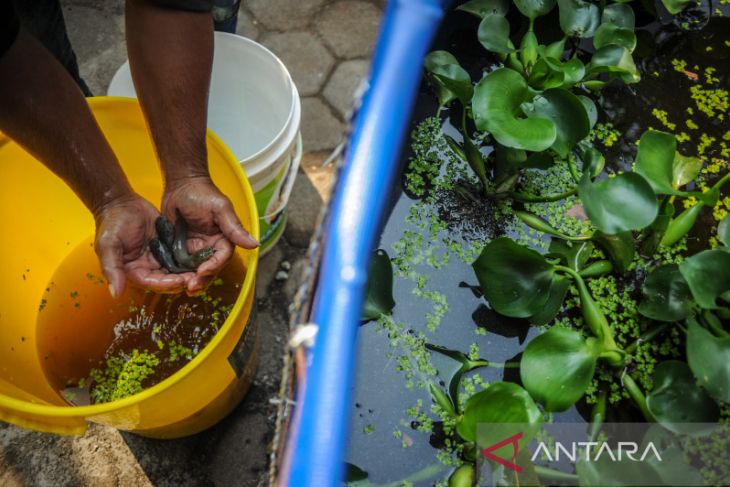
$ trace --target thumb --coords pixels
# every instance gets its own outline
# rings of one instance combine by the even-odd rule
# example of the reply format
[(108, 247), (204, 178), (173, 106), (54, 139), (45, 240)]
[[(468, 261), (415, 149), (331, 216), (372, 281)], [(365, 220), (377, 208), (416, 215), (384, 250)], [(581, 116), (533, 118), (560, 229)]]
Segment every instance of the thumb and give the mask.
[(110, 292), (113, 298), (117, 298), (124, 292), (126, 281), (122, 258), (122, 249), (121, 245), (108, 242), (99, 242), (97, 245), (97, 253), (100, 260), (102, 271), (108, 282)]
[(232, 207), (229, 203), (216, 213), (216, 223), (225, 237), (236, 245), (248, 249), (253, 249), (259, 246), (259, 242), (255, 239), (243, 228)]

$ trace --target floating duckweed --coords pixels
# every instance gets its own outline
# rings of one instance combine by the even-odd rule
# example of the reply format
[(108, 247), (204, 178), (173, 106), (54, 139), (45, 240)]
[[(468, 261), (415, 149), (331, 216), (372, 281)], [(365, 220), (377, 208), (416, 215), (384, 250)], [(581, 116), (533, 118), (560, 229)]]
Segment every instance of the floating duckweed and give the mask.
[(724, 196), (720, 201), (713, 209), (713, 218), (718, 222), (725, 218), (728, 214), (730, 210), (730, 197)]
[(700, 142), (697, 147), (697, 153), (701, 156), (705, 154), (708, 148), (712, 146), (712, 144), (717, 141), (715, 138), (704, 133), (701, 136)]
[(363, 433), (367, 435), (368, 434), (372, 434), (375, 430), (374, 426), (371, 424), (367, 424), (363, 429)]
[(609, 148), (613, 146), (615, 142), (619, 140), (621, 133), (615, 129), (612, 123), (608, 122), (604, 123), (597, 123), (595, 127), (591, 131), (588, 137), (588, 140), (598, 140), (602, 142), (605, 147)]
[(184, 346), (184, 345), (176, 343), (175, 341), (171, 341), (168, 345), (169, 352), (169, 356), (168, 361), (173, 362), (177, 361), (178, 359), (183, 358), (187, 360), (191, 360), (195, 355), (194, 351), (190, 348)]
[(720, 120), (724, 120), (724, 114), (728, 109), (728, 91), (720, 88), (704, 88), (698, 85), (690, 87), (690, 95), (695, 102), (698, 109), (710, 117)]
[(669, 121), (668, 119), (668, 115), (667, 111), (654, 108), (652, 111), (652, 115), (664, 125), (668, 129), (673, 132), (676, 128), (676, 124)]
[(140, 352), (135, 348), (129, 356), (112, 357), (107, 360), (105, 370), (92, 369), (90, 375), (93, 380), (93, 385), (90, 392), (91, 397), (94, 403), (103, 403), (121, 399), (128, 396), (141, 392), (144, 388), (142, 384), (144, 380), (151, 376), (159, 364), (159, 359), (147, 351)]

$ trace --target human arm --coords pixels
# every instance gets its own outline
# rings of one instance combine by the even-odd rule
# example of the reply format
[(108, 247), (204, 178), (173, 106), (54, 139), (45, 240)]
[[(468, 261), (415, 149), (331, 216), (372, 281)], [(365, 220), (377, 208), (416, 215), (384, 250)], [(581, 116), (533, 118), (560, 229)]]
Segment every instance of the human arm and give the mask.
[(146, 250), (147, 241), (154, 236), (154, 220), (158, 211), (133, 191), (115, 156), (92, 115), (80, 90), (62, 66), (31, 36), (21, 29), (6, 51), (0, 55), (0, 130), (27, 150), (68, 184), (94, 216), (97, 228), (95, 247), (113, 296), (122, 294), (128, 277), (146, 288), (169, 291), (181, 289), (185, 284), (184, 277), (164, 274)]
[(165, 190), (162, 202), (162, 212), (173, 221), (178, 209), (187, 222), (189, 228), (188, 249), (193, 251), (206, 246), (213, 246), (217, 251), (212, 258), (199, 267), (194, 278), (189, 279), (187, 285), (188, 292), (193, 293), (202, 290), (210, 279), (218, 272), (232, 255), (234, 244), (246, 248), (254, 248), (259, 244), (245, 231), (236, 215), (230, 202), (213, 184), (208, 169), (206, 142), (207, 104), (213, 56), (213, 21), (209, 12), (197, 12), (161, 7), (151, 0), (127, 0), (126, 9), (127, 44), (133, 80), (153, 137), (165, 180)]

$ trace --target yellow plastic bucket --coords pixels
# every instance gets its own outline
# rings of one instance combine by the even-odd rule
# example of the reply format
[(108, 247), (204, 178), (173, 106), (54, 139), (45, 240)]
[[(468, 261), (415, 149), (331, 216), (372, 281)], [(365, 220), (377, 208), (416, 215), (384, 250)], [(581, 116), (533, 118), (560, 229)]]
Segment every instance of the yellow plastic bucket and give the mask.
[[(236, 249), (247, 271), (239, 295), (227, 320), (205, 348), (186, 365), (166, 380), (133, 396), (107, 403), (87, 406), (69, 406), (49, 384), (43, 371), (36, 343), (36, 329), (40, 303), (47, 285), (59, 265), (75, 247), (93, 236), (94, 224), (92, 216), (75, 195), (62, 181), (17, 145), (0, 134), (0, 193), (3, 199), (0, 215), (5, 230), (0, 241), (0, 254), (4, 257), (0, 272), (0, 420), (39, 431), (63, 434), (83, 434), (89, 421), (158, 438), (172, 438), (193, 434), (215, 424), (238, 404), (252, 383), (257, 361), (257, 340), (255, 324), (251, 318), (254, 302), (254, 287), (259, 250)], [(142, 113), (136, 100), (110, 97), (89, 98), (89, 105), (135, 190), (150, 201), (159, 203), (162, 193), (162, 178)], [(253, 191), (236, 158), (214, 133), (209, 132), (207, 140), (211, 176), (218, 187), (230, 198), (243, 225), (255, 238), (259, 238), (259, 220)]]

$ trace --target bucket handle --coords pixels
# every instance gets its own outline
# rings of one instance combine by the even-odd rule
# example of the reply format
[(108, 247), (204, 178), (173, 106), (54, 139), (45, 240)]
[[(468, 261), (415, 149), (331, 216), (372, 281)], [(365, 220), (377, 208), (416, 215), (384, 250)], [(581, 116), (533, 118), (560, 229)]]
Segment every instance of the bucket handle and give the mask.
[(267, 214), (260, 217), (261, 220), (268, 219), (274, 216), (283, 210), (288, 204), (294, 185), (296, 179), (296, 175), (300, 165), (303, 153), (303, 145), (301, 135), (301, 133), (298, 133), (295, 148), (295, 153), (285, 177), (286, 185), (281, 192), (279, 198), (280, 203), (276, 209)]

